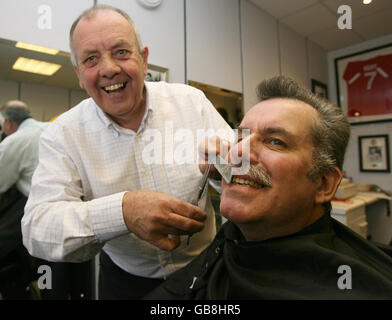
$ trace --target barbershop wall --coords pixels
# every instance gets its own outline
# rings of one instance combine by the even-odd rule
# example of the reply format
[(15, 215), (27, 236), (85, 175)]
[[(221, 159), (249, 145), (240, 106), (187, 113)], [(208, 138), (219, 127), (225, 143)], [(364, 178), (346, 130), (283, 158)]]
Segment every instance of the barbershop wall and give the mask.
[[(380, 123), (376, 123), (360, 125), (351, 125), (351, 136), (346, 155), (344, 169), (349, 177), (353, 178), (354, 182), (361, 183), (367, 183), (376, 184), (386, 190), (392, 190), (392, 173), (376, 173), (360, 172), (359, 165), (359, 159), (358, 136), (385, 134), (389, 134), (389, 150), (392, 150), (392, 122), (384, 122)], [(390, 35), (363, 42), (359, 44), (327, 53), (329, 76), (329, 86), (330, 100), (337, 104), (336, 83), (334, 61), (337, 58), (356, 53), (369, 49), (387, 44), (392, 42), (392, 35)]]
[[(152, 9), (143, 8), (136, 0), (96, 0), (97, 3), (108, 4), (118, 7), (129, 13), (138, 27), (144, 43), (150, 50), (149, 63), (169, 68), (169, 81), (183, 83), (192, 80), (234, 91), (244, 93), (244, 112), (257, 102), (255, 88), (262, 79), (276, 75), (283, 74), (290, 76), (310, 87), (311, 78), (327, 83), (328, 79), (326, 52), (314, 43), (302, 37), (247, 0), (164, 0), (159, 7)], [(52, 0), (15, 0), (0, 2), (0, 38), (25, 41), (69, 52), (68, 32), (72, 22), (82, 10), (92, 5), (96, 1), (90, 0), (83, 0), (68, 2)], [(56, 99), (57, 106), (64, 105), (65, 110), (69, 109), (72, 93), (56, 91), (62, 97)], [(49, 7), (51, 11), (50, 28), (44, 28), (49, 22), (41, 19), (43, 10)], [(45, 92), (48, 88), (36, 89), (35, 102), (38, 97), (38, 92)], [(20, 97), (30, 98), (32, 95), (22, 93)], [(52, 94), (42, 93), (43, 98), (49, 96), (52, 100)], [(41, 109), (37, 114), (44, 114)]]
[(0, 106), (9, 100), (19, 99), (27, 102), (31, 110), (33, 118), (44, 121), (48, 121), (74, 106), (82, 100), (88, 97), (85, 91), (81, 90), (63, 88), (30, 83), (25, 83), (14, 81), (0, 79)]

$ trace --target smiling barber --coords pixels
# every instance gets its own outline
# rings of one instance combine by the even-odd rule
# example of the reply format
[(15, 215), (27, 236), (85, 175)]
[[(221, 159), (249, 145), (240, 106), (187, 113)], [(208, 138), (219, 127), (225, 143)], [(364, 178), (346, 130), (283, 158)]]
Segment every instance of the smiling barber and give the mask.
[[(39, 164), (33, 178), (31, 193), (27, 203), (22, 224), (24, 244), (32, 255), (52, 261), (86, 261), (101, 251), (100, 261), (99, 294), (100, 299), (137, 299), (151, 290), (170, 274), (188, 263), (209, 245), (215, 234), (215, 224), (213, 208), (206, 195), (198, 206), (190, 205), (202, 176), (196, 163), (188, 164), (177, 164), (174, 157), (172, 162), (156, 161), (151, 163), (143, 160), (145, 148), (151, 145), (151, 132), (162, 138), (158, 146), (166, 153), (171, 143), (173, 151), (181, 141), (169, 139), (165, 133), (182, 129), (191, 130), (196, 144), (196, 129), (222, 129), (229, 134), (231, 129), (200, 90), (182, 84), (154, 83), (144, 82), (148, 63), (148, 48), (143, 46), (139, 35), (133, 23), (127, 14), (113, 7), (100, 5), (88, 9), (73, 23), (70, 33), (70, 43), (73, 63), (81, 86), (91, 96), (55, 120), (52, 127), (41, 136)], [(188, 247), (185, 240), (188, 233), (195, 233)]]

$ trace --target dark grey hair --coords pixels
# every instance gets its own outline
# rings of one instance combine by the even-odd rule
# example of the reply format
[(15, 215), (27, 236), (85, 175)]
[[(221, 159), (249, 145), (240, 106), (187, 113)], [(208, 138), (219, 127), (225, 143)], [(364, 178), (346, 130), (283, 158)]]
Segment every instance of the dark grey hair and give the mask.
[(18, 125), (19, 125), (25, 120), (32, 117), (31, 116), (30, 111), (25, 103), (19, 100), (13, 100), (6, 102), (0, 109), (0, 111), (4, 117), (5, 118), (7, 118)]
[(313, 164), (308, 174), (310, 179), (315, 180), (320, 174), (325, 173), (332, 169), (333, 167), (337, 167), (342, 170), (346, 150), (350, 135), (350, 125), (340, 109), (327, 100), (313, 93), (309, 90), (301, 86), (294, 80), (284, 76), (279, 76), (262, 81), (257, 88), (257, 93), (260, 100), (263, 101), (274, 98), (282, 98), (295, 99), (303, 102), (314, 108), (317, 111), (319, 119), (313, 125), (311, 134), (313, 138)]
[(130, 24), (135, 32), (136, 40), (139, 52), (142, 53), (143, 51), (143, 44), (139, 33), (133, 21), (128, 14), (121, 10), (112, 6), (108, 5), (96, 5), (82, 12), (78, 18), (74, 21), (71, 27), (69, 35), (69, 44), (71, 52), (71, 61), (74, 66), (77, 66), (77, 62), (74, 49), (72, 40), (74, 31), (77, 25), (84, 17), (88, 18), (92, 18), (98, 11), (105, 10), (113, 11), (118, 13), (126, 19)]

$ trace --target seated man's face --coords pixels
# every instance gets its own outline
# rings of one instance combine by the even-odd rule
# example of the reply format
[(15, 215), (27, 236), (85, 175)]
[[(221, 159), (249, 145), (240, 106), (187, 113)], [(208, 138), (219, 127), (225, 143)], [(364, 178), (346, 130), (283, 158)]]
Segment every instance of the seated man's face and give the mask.
[[(307, 175), (312, 165), (312, 154), (313, 144), (311, 134), (311, 126), (318, 118), (317, 112), (310, 106), (298, 100), (276, 98), (258, 103), (245, 116), (240, 127), (246, 129), (250, 129), (250, 135), (246, 137), (231, 149), (231, 153), (238, 152), (238, 156), (249, 157), (250, 164), (265, 173), (270, 179), (271, 186), (262, 186), (266, 183), (263, 179), (250, 176), (234, 176), (232, 184), (222, 183), (221, 213), (238, 226), (248, 240), (260, 240), (267, 238), (285, 235), (298, 231), (307, 225), (315, 221), (321, 215), (319, 206), (314, 203), (316, 188), (316, 183), (311, 181)], [(242, 151), (250, 147), (250, 154), (246, 156)], [(250, 184), (247, 180), (251, 180), (259, 185)], [(314, 217), (317, 210), (318, 217)]]

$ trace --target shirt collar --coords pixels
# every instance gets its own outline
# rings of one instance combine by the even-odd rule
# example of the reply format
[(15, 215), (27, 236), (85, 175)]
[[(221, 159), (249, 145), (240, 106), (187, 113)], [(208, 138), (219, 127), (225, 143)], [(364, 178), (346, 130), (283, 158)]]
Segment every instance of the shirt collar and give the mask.
[(28, 118), (23, 121), (22, 122), (18, 127), (17, 131), (19, 130), (23, 130), (23, 129), (32, 125), (35, 121), (33, 118)]

